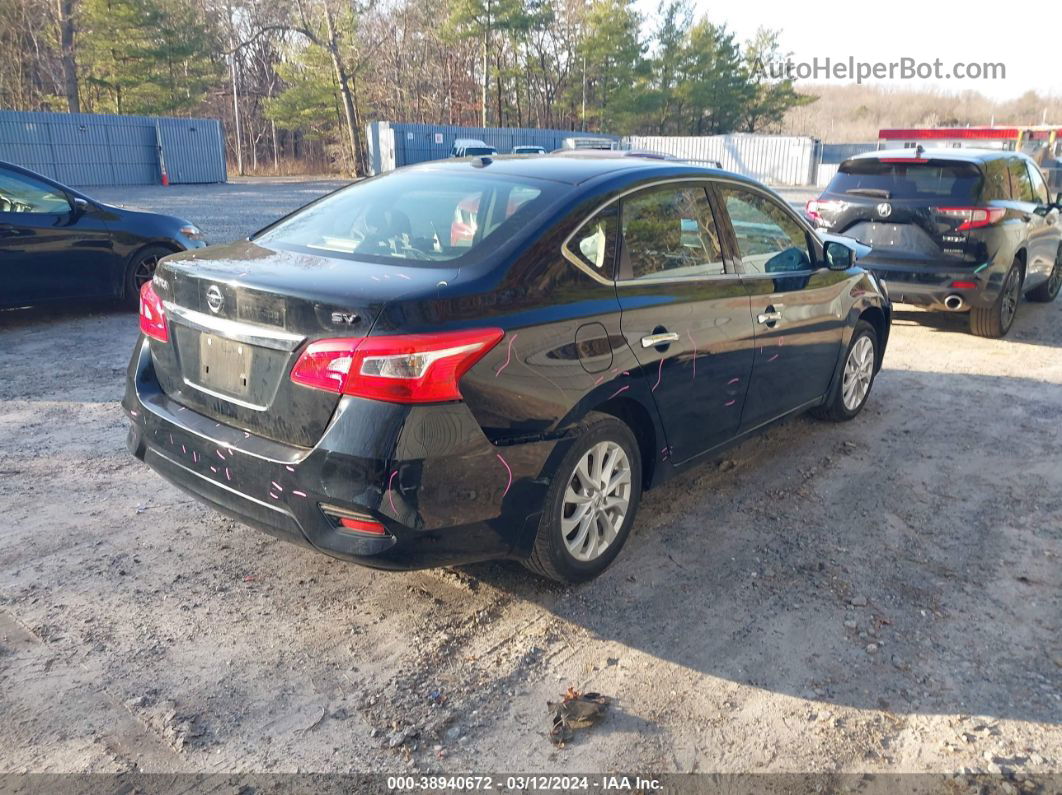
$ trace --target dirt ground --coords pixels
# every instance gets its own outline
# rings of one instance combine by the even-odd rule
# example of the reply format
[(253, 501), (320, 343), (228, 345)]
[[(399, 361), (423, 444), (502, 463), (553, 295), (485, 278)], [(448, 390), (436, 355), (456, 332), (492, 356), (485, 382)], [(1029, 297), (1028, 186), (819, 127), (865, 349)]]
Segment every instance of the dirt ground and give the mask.
[[(364, 570), (270, 538), (194, 503), (127, 454), (119, 397), (136, 330), (136, 315), (102, 307), (0, 314), (0, 771), (350, 771), (1005, 772), (1019, 791), (1062, 766), (1062, 304), (1025, 304), (1007, 341), (969, 337), (962, 319), (902, 311), (870, 402), (857, 421), (837, 426), (798, 417), (646, 495), (634, 532), (616, 564), (597, 581), (574, 589), (549, 584), (508, 563), (399, 574)], [(604, 720), (558, 750), (549, 743), (546, 704), (570, 686), (615, 698)]]

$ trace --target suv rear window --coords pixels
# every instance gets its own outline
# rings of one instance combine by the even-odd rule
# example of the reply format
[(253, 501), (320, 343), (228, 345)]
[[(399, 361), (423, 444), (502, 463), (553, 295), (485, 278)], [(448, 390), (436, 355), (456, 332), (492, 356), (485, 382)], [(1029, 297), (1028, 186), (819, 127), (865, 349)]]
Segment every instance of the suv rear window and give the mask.
[(974, 164), (944, 160), (932, 160), (922, 163), (898, 163), (870, 158), (863, 158), (842, 163), (827, 190), (834, 193), (860, 195), (885, 199), (925, 199), (975, 203), (979, 200), (983, 178), (979, 169)]
[(401, 172), (355, 184), (307, 207), (263, 232), (254, 240), (269, 244), (278, 244), (335, 257), (385, 262), (399, 260), (425, 263), (454, 260), (475, 252), (488, 253), (511, 238), (549, 200), (545, 193), (558, 190), (549, 184), (483, 175)]

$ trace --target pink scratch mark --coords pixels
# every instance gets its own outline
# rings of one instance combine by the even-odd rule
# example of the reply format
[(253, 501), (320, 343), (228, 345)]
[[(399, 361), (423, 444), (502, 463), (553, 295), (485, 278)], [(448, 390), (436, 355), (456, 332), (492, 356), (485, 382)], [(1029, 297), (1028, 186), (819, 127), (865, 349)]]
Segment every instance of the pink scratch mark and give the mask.
[(231, 481), (232, 479), (231, 473), (228, 467), (226, 467), (225, 470), (225, 475), (227, 480)]
[(285, 468), (290, 472), (295, 472), (295, 470), (292, 466), (288, 465), (285, 465)]
[(737, 383), (741, 380), (741, 379), (736, 377), (731, 379), (727, 382), (729, 386), (730, 385)]
[(306, 498), (307, 496), (305, 493), (300, 490), (293, 490), (292, 494), (299, 497)]
[(131, 416), (135, 417), (139, 416), (139, 413), (135, 410), (130, 410), (130, 412)]
[(692, 379), (696, 379), (697, 348), (695, 342), (692, 337), (691, 333), (687, 330), (687, 335), (693, 348), (692, 373)]
[(399, 273), (395, 275), (398, 276), (396, 277), (406, 280), (411, 280), (411, 277), (403, 273)]
[(495, 375), (496, 378), (510, 363), (512, 354), (512, 346), (519, 333), (514, 333), (512, 337), (509, 340), (507, 351), (507, 357), (505, 361), (496, 372)]
[(194, 463), (198, 463), (199, 457), (198, 458), (198, 453), (195, 451), (193, 451), (193, 455), (192, 453)]
[(284, 490), (277, 482), (273, 481), (271, 481), (271, 485), (279, 492), (283, 492)]
[(656, 382), (651, 389), (652, 392), (655, 392), (655, 390), (660, 384), (662, 377), (662, 367), (664, 360), (660, 358), (658, 369), (658, 378)]
[(777, 359), (779, 358), (780, 354), (776, 353), (767, 360), (768, 362), (772, 362)]
[(274, 499), (279, 499), (278, 495), (275, 494), (271, 492), (270, 491), (269, 496)]
[(500, 454), (496, 454), (496, 456), (506, 469), (508, 476), (508, 481), (504, 491), (503, 490), (502, 499), (506, 496), (512, 484), (512, 472), (510, 467), (505, 460)]
[(181, 446), (182, 454), (186, 454), (187, 452), (185, 445), (182, 444)]
[(222, 461), (226, 460), (224, 455), (220, 450), (216, 450), (216, 454)]
[(735, 404), (736, 403), (736, 399), (732, 399), (724, 403), (724, 407), (729, 407)]
[(169, 442), (171, 445), (174, 444), (174, 440), (172, 434), (173, 433), (169, 434)]
[(595, 380), (594, 385), (595, 387), (601, 383), (604, 379), (605, 375), (601, 375), (603, 376), (600, 376)]
[(397, 474), (397, 470), (394, 470), (391, 474), (388, 481), (388, 498), (392, 511), (396, 517), (398, 513), (393, 498), (392, 482)]
[(250, 438), (250, 433), (245, 431), (244, 434), (245, 438)]
[(218, 471), (216, 467), (212, 465), (210, 465), (210, 471), (211, 469), (212, 473), (217, 474)]
[(610, 396), (610, 400), (628, 389), (629, 389), (629, 385), (625, 385), (618, 390)]

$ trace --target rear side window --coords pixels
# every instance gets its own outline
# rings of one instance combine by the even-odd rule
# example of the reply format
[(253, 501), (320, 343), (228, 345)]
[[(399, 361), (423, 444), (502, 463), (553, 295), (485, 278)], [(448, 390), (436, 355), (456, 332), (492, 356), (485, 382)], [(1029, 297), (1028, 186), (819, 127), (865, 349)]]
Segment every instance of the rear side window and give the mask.
[(781, 273), (807, 270), (811, 268), (807, 235), (798, 222), (784, 209), (766, 197), (743, 188), (721, 187), (720, 194), (731, 220), (744, 270), (751, 273)]
[(1032, 163), (1027, 163), (1033, 193), (1036, 201), (1045, 205), (1050, 203), (1048, 188), (1039, 170)]
[(1010, 180), (1007, 159), (999, 158), (986, 162), (985, 181), (983, 195), (984, 201), (1001, 200), (1009, 200), (1011, 196)]
[(478, 253), (487, 254), (511, 238), (559, 188), (550, 184), (481, 175), (460, 175), (448, 173), (399, 173), (358, 183), (296, 213), (260, 235), (256, 241), (286, 245), (343, 258), (394, 261), (435, 262), (452, 260)]
[(923, 163), (898, 163), (870, 158), (864, 158), (843, 162), (827, 190), (831, 192), (866, 196), (884, 199), (916, 199), (943, 200), (961, 203), (976, 203), (980, 199), (982, 184), (981, 173), (975, 164), (943, 160), (933, 160)]
[(1012, 158), (1008, 164), (1011, 176), (1012, 195), (1015, 200), (1026, 202), (1035, 202), (1035, 197), (1032, 182), (1024, 160), (1017, 158)]
[(619, 279), (626, 280), (697, 277), (725, 273), (716, 224), (703, 186), (653, 188), (633, 195), (622, 201), (624, 251)]
[(612, 204), (588, 219), (570, 238), (566, 248), (568, 258), (573, 258), (583, 265), (584, 269), (604, 279), (611, 279), (618, 237), (618, 212), (616, 204)]

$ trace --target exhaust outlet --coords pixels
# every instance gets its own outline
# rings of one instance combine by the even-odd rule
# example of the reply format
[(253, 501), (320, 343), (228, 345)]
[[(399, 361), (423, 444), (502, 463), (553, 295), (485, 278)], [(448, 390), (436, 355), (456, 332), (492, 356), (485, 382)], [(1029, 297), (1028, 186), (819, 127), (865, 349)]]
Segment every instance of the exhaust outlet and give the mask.
[(965, 302), (962, 296), (957, 294), (948, 295), (944, 300), (944, 304), (947, 309), (951, 311), (956, 311), (960, 310), (964, 307)]

